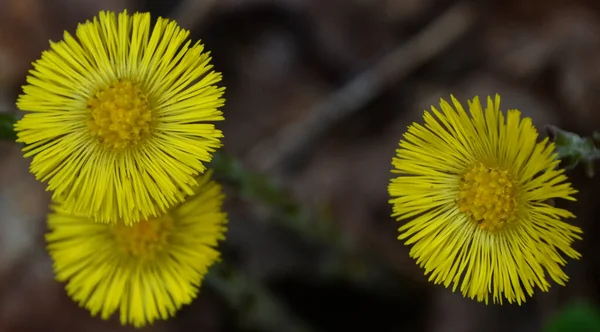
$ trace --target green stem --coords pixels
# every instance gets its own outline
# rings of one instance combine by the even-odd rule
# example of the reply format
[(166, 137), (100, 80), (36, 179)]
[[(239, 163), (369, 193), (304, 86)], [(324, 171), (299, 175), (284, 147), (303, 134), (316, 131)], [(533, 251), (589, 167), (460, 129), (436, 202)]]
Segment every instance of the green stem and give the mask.
[(550, 137), (555, 144), (555, 150), (564, 167), (567, 169), (571, 169), (581, 164), (589, 177), (594, 177), (594, 164), (595, 160), (600, 159), (600, 150), (597, 149), (594, 141), (598, 141), (600, 138), (600, 134), (595, 132), (592, 137), (582, 137), (574, 133), (566, 131), (551, 125), (547, 125), (546, 129)]
[(239, 161), (222, 151), (218, 151), (215, 155), (210, 167), (214, 169), (217, 180), (234, 188), (237, 193), (259, 205), (266, 206), (269, 213), (266, 219), (297, 235), (312, 245), (321, 249), (317, 262), (318, 275), (325, 278), (341, 278), (360, 286), (378, 284), (383, 285), (395, 281), (390, 280), (390, 272), (396, 269), (385, 262), (375, 253), (364, 252), (355, 246), (336, 225), (327, 206), (317, 213), (311, 213), (296, 203), (292, 197), (283, 189), (277, 186), (264, 175), (248, 170)]
[(15, 140), (16, 138), (16, 134), (13, 127), (15, 122), (16, 122), (16, 118), (12, 115), (8, 114), (4, 114), (0, 113), (0, 139), (11, 140)]
[(222, 262), (212, 268), (206, 278), (207, 285), (213, 289), (225, 299), (231, 307), (235, 308), (240, 317), (238, 323), (245, 327), (252, 327), (260, 330), (274, 332), (286, 331), (293, 332), (312, 332), (311, 328), (298, 318), (291, 314), (285, 307), (272, 293), (258, 281), (253, 279), (232, 267)]

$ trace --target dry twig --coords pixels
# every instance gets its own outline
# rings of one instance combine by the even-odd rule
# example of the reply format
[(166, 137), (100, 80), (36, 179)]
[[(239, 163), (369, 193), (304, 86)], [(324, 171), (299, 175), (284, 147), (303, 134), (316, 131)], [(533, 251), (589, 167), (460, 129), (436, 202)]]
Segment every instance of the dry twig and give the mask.
[(217, 0), (183, 0), (171, 14), (170, 17), (177, 22), (181, 26), (187, 29), (192, 29), (205, 19), (205, 18), (216, 6), (219, 1)]
[(393, 84), (410, 74), (414, 69), (433, 58), (441, 51), (461, 37), (470, 29), (475, 21), (471, 8), (464, 3), (458, 2), (416, 36), (404, 44), (395, 49), (385, 56), (373, 67), (360, 74), (311, 110), (307, 117), (281, 130), (279, 135), (268, 143), (260, 144), (258, 149), (259, 161), (259, 167), (264, 170), (268, 170), (278, 174), (284, 173), (290, 160), (306, 151), (317, 142), (322, 135), (339, 122), (358, 111)]

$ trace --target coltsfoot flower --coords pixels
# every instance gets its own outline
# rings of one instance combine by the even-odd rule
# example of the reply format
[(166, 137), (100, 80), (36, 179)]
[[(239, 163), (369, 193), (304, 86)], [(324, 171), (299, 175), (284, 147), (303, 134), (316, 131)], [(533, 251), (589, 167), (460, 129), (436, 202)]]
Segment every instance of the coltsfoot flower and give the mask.
[(502, 303), (503, 299), (520, 304), (533, 295), (535, 287), (546, 292), (550, 286), (549, 279), (563, 286), (568, 279), (562, 268), (566, 263), (564, 256), (576, 259), (581, 255), (572, 248), (572, 243), (581, 236), (581, 229), (562, 220), (574, 217), (571, 212), (554, 206), (548, 201), (559, 198), (573, 200), (574, 190), (558, 164), (553, 144), (546, 139), (537, 143), (538, 134), (530, 118), (522, 118), (518, 110), (510, 110), (505, 114), (499, 110), (500, 96), (494, 98), (488, 97), (485, 111), (477, 97), (469, 102), (469, 115), (453, 96), (452, 105), (441, 99), (440, 108), (424, 113), (424, 125), (414, 123), (408, 128), (393, 160), (393, 173), (400, 174), (389, 185), (393, 215), (399, 220), (408, 220), (400, 229), (399, 239), (412, 246), (410, 254), (434, 283), (460, 290), (463, 296), (488, 303), (490, 296), (493, 301)]
[(65, 211), (91, 217), (100, 222), (114, 222), (119, 220), (127, 224), (161, 215), (170, 207), (182, 202), (185, 196), (191, 194), (197, 175), (205, 171), (205, 163), (211, 160), (212, 154), (221, 144), (222, 132), (214, 127), (214, 122), (222, 120), (223, 89), (214, 85), (221, 80), (221, 74), (212, 70), (209, 54), (203, 51), (203, 44), (187, 41), (190, 32), (181, 28), (173, 21), (159, 17), (152, 28), (150, 13), (129, 14), (125, 11), (117, 15), (111, 12), (100, 12), (99, 16), (78, 26), (75, 38), (65, 31), (63, 41), (55, 43), (34, 64), (16, 106), (27, 114), (15, 126), (19, 142), (25, 143), (25, 157), (32, 157), (30, 171), (40, 180), (47, 183), (55, 200), (60, 200)]
[(173, 316), (182, 305), (189, 304), (196, 296), (204, 276), (209, 268), (220, 256), (216, 248), (219, 241), (224, 239), (226, 228), (226, 215), (221, 210), (224, 195), (219, 185), (210, 179), (210, 171), (198, 178), (198, 185), (193, 188), (195, 194), (188, 197), (184, 203), (172, 209), (163, 216), (139, 221), (131, 226), (120, 223), (106, 224), (98, 223), (82, 215), (74, 215), (57, 206), (48, 218), (49, 232), (46, 236), (48, 250), (53, 262), (53, 268), (59, 281), (65, 282), (68, 295), (95, 316), (99, 314), (105, 320), (119, 310), (121, 323), (141, 327), (159, 319), (163, 320)]

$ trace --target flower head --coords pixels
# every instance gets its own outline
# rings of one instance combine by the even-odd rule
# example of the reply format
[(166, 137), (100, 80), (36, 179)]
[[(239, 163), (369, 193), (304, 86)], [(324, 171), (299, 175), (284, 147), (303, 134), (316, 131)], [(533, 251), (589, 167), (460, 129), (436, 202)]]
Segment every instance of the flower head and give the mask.
[(221, 74), (211, 70), (209, 53), (203, 53), (203, 45), (186, 41), (190, 33), (167, 19), (159, 18), (152, 28), (150, 13), (135, 14), (100, 12), (99, 16), (78, 26), (75, 38), (65, 31), (63, 41), (55, 43), (34, 64), (16, 106), (27, 114), (15, 125), (19, 142), (25, 143), (25, 157), (33, 157), (30, 170), (40, 180), (48, 183), (48, 189), (66, 212), (81, 214), (101, 222), (113, 222), (120, 220), (128, 224), (144, 219), (159, 216), (190, 194), (197, 175), (203, 172), (215, 149), (220, 146), (221, 131), (215, 129), (213, 122), (223, 120), (222, 112), (217, 109), (223, 105), (223, 89), (214, 85), (221, 80)]
[(66, 289), (70, 297), (90, 311), (94, 316), (100, 314), (103, 319), (107, 319), (118, 309), (122, 324), (132, 324), (139, 327), (157, 320), (170, 318), (182, 305), (189, 304), (195, 297), (208, 268), (220, 257), (216, 247), (219, 240), (224, 239), (226, 216), (221, 210), (223, 195), (218, 184), (210, 180), (210, 173), (206, 173), (199, 178), (194, 195), (188, 197), (185, 203), (174, 208), (161, 217), (143, 220), (130, 226), (120, 223), (109, 224), (97, 223), (83, 215), (72, 215), (57, 205), (49, 216), (48, 221), (50, 231), (46, 236), (54, 270), (59, 281), (66, 282)]
[(553, 206), (549, 201), (556, 198), (572, 200), (575, 193), (562, 169), (557, 169), (559, 162), (554, 151), (554, 145), (545, 139), (537, 144), (538, 133), (529, 118), (522, 118), (518, 110), (509, 110), (505, 116), (499, 109), (500, 99), (497, 95), (494, 101), (489, 97), (484, 111), (478, 97), (469, 102), (469, 116), (458, 101), (452, 96), (453, 106), (441, 99), (441, 111), (433, 107), (431, 113), (424, 112), (424, 125), (415, 123), (408, 128), (393, 161), (394, 171), (401, 176), (392, 179), (389, 188), (395, 218), (409, 221), (399, 228), (399, 238), (412, 247), (410, 253), (434, 283), (460, 290), (464, 296), (488, 303), (491, 294), (493, 302), (524, 302), (527, 295), (532, 297), (535, 287), (547, 292), (550, 285), (548, 278), (563, 286), (568, 279), (562, 268), (566, 263), (564, 255), (577, 259), (581, 256), (571, 246), (575, 239), (580, 239), (581, 229), (562, 221), (573, 216), (570, 212)]

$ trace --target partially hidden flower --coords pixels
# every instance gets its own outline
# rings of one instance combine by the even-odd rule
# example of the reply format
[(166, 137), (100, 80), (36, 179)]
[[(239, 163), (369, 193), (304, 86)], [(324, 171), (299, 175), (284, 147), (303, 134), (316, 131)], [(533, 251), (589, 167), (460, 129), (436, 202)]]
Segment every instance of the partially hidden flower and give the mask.
[(559, 165), (553, 145), (546, 139), (537, 143), (538, 134), (530, 118), (522, 118), (519, 110), (510, 110), (505, 114), (499, 109), (500, 97), (488, 97), (485, 111), (477, 97), (469, 102), (469, 113), (452, 95), (452, 105), (442, 99), (439, 110), (434, 107), (423, 115), (424, 124), (415, 123), (410, 126), (401, 141), (393, 162), (393, 173), (400, 175), (390, 181), (389, 190), (394, 217), (406, 223), (399, 228), (399, 238), (412, 247), (409, 253), (434, 283), (460, 290), (463, 296), (487, 303), (491, 297), (494, 303), (504, 301), (521, 303), (537, 289), (548, 291), (551, 280), (563, 286), (568, 279), (562, 268), (566, 263), (565, 256), (577, 260), (581, 255), (572, 248), (572, 243), (581, 236), (581, 229), (563, 220), (574, 216), (570, 211), (553, 206), (552, 201), (556, 199), (576, 200), (571, 196), (576, 193)]
[(32, 157), (30, 169), (37, 179), (47, 183), (47, 189), (53, 191), (53, 198), (62, 202), (62, 209), (70, 213), (83, 214), (100, 222), (122, 221), (128, 224), (147, 218), (159, 216), (191, 194), (197, 175), (205, 171), (205, 163), (211, 160), (212, 154), (221, 144), (222, 132), (215, 128), (214, 122), (222, 120), (223, 89), (214, 85), (221, 80), (221, 74), (212, 70), (211, 59), (199, 42), (192, 44), (188, 41), (189, 31), (180, 28), (176, 22), (159, 17), (152, 26), (149, 12), (130, 15), (125, 11), (119, 14), (104, 12), (77, 27), (75, 37), (66, 32), (62, 41), (51, 43), (51, 49), (42, 53), (41, 58), (35, 62), (16, 106), (26, 114), (15, 126), (19, 142), (25, 143), (24, 157)]
[(219, 259), (220, 255), (216, 247), (226, 232), (226, 214), (221, 211), (223, 196), (220, 185), (210, 179), (210, 171), (198, 178), (198, 185), (193, 188), (195, 194), (188, 197), (184, 203), (172, 209), (163, 216), (140, 221), (130, 226), (120, 223), (107, 224), (95, 222), (85, 216), (72, 214), (56, 205), (48, 218), (49, 232), (46, 236), (48, 250), (53, 262), (53, 267), (58, 281), (65, 282), (68, 295), (81, 306), (90, 311), (93, 316), (99, 315), (106, 320), (118, 311), (121, 323), (138, 327), (172, 317), (182, 306), (190, 303), (196, 296), (209, 267)]

